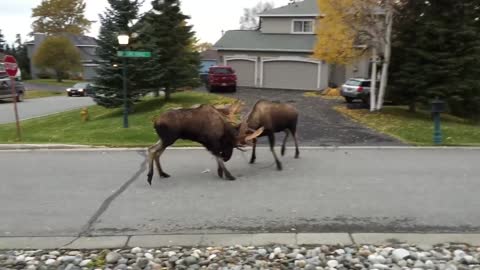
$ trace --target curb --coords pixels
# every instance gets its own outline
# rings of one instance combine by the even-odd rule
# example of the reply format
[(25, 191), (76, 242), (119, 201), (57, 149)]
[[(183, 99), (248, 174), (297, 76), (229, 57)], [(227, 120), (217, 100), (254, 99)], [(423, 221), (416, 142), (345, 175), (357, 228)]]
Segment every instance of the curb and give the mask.
[(390, 245), (404, 243), (419, 245), (424, 244), (432, 245), (450, 243), (466, 244), (473, 246), (480, 246), (480, 234), (419, 234), (397, 233), (303, 233), (261, 233), (257, 234), (193, 234), (147, 235), (105, 236), (81, 237), (71, 237), (67, 236), (57, 237), (0, 237), (0, 250), (15, 249), (60, 249), (75, 250), (88, 249), (140, 247), (149, 248), (176, 246), (194, 247), (217, 246), (232, 246), (236, 245), (249, 246), (284, 245), (298, 245), (302, 246), (321, 245), (361, 245), (365, 244), (380, 245)]

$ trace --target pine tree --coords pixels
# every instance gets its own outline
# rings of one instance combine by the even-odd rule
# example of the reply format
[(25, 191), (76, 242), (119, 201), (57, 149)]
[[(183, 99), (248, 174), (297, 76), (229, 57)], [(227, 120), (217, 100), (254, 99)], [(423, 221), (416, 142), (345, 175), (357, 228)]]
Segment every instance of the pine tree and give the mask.
[[(117, 36), (121, 33), (126, 33), (132, 35), (131, 22), (137, 18), (140, 4), (138, 0), (109, 0), (110, 7), (100, 16), (101, 26), (98, 41), (98, 47), (97, 54), (99, 59), (97, 62), (99, 65), (95, 82), (97, 86), (95, 100), (97, 104), (106, 107), (120, 107), (123, 103), (123, 78), (122, 71), (124, 59), (117, 56), (117, 51), (132, 48), (136, 48), (136, 40), (131, 38), (128, 48), (121, 47), (118, 43)], [(139, 70), (139, 66), (145, 61), (131, 58), (126, 61), (128, 73), (127, 78), (128, 100), (131, 110), (134, 101), (141, 95), (145, 93), (145, 89), (142, 85), (142, 74)]]
[(2, 32), (0, 28), (0, 52), (4, 50), (5, 48), (5, 43), (4, 34), (3, 36)]
[(152, 11), (146, 14), (144, 19), (141, 24), (141, 40), (145, 48), (152, 52), (152, 58), (148, 60), (143, 69), (144, 74), (148, 75), (147, 84), (152, 90), (165, 89), (165, 99), (169, 100), (172, 92), (181, 87), (194, 87), (199, 85), (200, 81), (198, 72), (200, 64), (199, 53), (195, 51), (194, 41), (195, 43), (194, 33), (191, 26), (187, 25), (186, 21), (189, 17), (184, 15), (180, 9), (180, 4), (178, 0), (166, 0), (162, 1), (152, 1)]
[(415, 102), (425, 103), (437, 96), (447, 101), (452, 113), (463, 117), (480, 118), (480, 68), (477, 63), (480, 59), (480, 41), (478, 13), (479, 0), (463, 0), (459, 1), (437, 0), (427, 1), (403, 0), (396, 31), (393, 62), (394, 70), (392, 75), (394, 95), (409, 102), (411, 110), (415, 110)]
[[(391, 61), (392, 65), (391, 76), (391, 85), (390, 90), (391, 98), (402, 103), (409, 104), (410, 111), (415, 112), (417, 102), (424, 102), (427, 94), (427, 81), (425, 80), (424, 73), (419, 70), (423, 69), (425, 64), (429, 62), (432, 57), (421, 48), (428, 41), (425, 31), (427, 16), (426, 12), (428, 7), (423, 1), (409, 0), (402, 0), (398, 8), (398, 14), (394, 23), (395, 26), (393, 35), (394, 39), (392, 46), (393, 53)], [(410, 30), (415, 28), (415, 32)]]

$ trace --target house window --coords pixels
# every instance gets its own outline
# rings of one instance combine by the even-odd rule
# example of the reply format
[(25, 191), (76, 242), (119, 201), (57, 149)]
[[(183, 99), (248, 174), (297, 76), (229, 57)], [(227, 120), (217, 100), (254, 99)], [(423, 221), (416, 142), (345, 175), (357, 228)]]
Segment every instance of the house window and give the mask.
[(293, 23), (293, 33), (302, 33), (313, 34), (313, 20), (294, 20)]

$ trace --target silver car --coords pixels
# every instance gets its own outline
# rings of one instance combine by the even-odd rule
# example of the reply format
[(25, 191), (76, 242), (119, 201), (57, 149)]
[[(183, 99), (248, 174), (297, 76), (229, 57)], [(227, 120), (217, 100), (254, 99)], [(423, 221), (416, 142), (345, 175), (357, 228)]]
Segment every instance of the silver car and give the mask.
[(341, 94), (345, 99), (347, 103), (352, 103), (354, 100), (359, 99), (365, 102), (367, 102), (369, 98), (370, 88), (371, 84), (371, 80), (370, 79), (358, 78), (352, 78), (348, 80), (347, 81), (347, 82), (341, 86)]
[[(0, 67), (0, 100), (7, 100), (5, 99), (11, 100), (12, 97), (11, 82), (10, 78), (6, 72)], [(20, 77), (16, 77), (15, 79), (16, 99), (17, 102), (21, 102), (24, 101), (25, 93), (25, 88), (22, 82)]]

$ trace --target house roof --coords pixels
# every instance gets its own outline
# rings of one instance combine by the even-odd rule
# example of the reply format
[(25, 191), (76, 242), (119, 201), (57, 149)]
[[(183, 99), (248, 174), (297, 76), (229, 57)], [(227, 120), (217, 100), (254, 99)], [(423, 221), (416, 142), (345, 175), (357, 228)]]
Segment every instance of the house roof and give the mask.
[(254, 51), (271, 51), (294, 52), (312, 52), (316, 37), (315, 35), (302, 35), (280, 34), (264, 34), (259, 31), (253, 30), (231, 30), (226, 32), (218, 42), (214, 46), (217, 50)]
[[(97, 46), (97, 42), (95, 38), (88, 36), (82, 35), (78, 35), (67, 33), (62, 33), (61, 35), (66, 37), (76, 46), (82, 47), (83, 46)], [(36, 42), (33, 40), (26, 42), (26, 44), (33, 44)]]
[(314, 17), (319, 15), (318, 5), (317, 4), (317, 0), (305, 0), (299, 2), (297, 1), (293, 3), (288, 4), (288, 5), (266, 11), (259, 15), (261, 17), (290, 17), (309, 16)]

